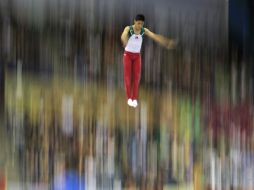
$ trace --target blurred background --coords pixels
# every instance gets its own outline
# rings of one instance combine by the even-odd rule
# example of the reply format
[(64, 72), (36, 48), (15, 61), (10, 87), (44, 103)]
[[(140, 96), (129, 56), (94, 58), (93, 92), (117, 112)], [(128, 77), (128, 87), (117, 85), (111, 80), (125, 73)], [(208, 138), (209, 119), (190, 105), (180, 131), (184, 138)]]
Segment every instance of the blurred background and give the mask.
[[(139, 189), (148, 190), (175, 189), (182, 190), (254, 190), (254, 122), (253, 118), (254, 68), (253, 62), (254, 48), (254, 2), (250, 0), (124, 0), (1, 0), (0, 5), (0, 184), (0, 190), (52, 190)], [(154, 32), (179, 41), (177, 48), (173, 50), (167, 50), (145, 37), (142, 49), (142, 72), (138, 108), (132, 109), (127, 106), (123, 82), (123, 66), (122, 62), (123, 50), (120, 39), (124, 27), (132, 24), (135, 15), (141, 13), (146, 17), (145, 26)]]

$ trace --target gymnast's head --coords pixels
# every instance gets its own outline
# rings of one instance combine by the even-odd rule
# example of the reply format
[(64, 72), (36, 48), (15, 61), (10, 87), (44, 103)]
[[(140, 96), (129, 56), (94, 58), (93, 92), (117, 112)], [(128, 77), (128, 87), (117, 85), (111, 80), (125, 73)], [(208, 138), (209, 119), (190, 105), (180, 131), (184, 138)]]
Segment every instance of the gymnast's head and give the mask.
[(140, 30), (142, 29), (140, 28), (142, 28), (144, 24), (145, 18), (143, 14), (137, 14), (134, 20), (134, 23), (135, 29)]

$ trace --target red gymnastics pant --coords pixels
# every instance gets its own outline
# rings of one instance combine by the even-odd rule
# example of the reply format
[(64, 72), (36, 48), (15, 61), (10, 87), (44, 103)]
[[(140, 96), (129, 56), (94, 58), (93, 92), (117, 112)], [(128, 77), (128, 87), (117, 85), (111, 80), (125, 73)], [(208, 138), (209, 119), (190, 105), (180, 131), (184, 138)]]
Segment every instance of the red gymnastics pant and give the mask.
[(141, 71), (141, 54), (139, 53), (134, 53), (125, 51), (124, 54), (123, 58), (124, 70), (124, 81), (127, 98), (130, 99), (134, 100), (138, 98), (138, 91), (140, 79)]

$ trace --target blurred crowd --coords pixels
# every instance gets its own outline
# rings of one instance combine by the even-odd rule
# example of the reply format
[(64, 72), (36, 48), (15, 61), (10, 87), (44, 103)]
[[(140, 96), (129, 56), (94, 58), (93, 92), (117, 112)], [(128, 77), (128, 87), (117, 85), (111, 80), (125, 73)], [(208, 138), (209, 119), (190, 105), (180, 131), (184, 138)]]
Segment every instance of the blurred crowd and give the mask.
[(234, 188), (249, 189), (253, 188), (253, 152), (254, 148), (253, 117), (253, 107), (248, 100), (229, 103), (223, 95), (221, 99), (207, 101), (198, 97), (192, 98), (188, 95), (168, 89), (158, 91), (142, 88), (140, 94), (141, 104), (139, 108), (135, 110), (127, 107), (124, 96), (124, 89), (115, 85), (114, 89), (98, 83), (86, 82), (82, 80), (68, 79), (64, 76), (56, 75), (47, 76), (23, 73), (19, 70), (8, 72), (6, 78), (6, 106), (7, 129), (12, 141), (13, 156), (18, 156), (20, 163), (21, 181), (26, 181), (48, 184), (48, 188), (61, 189), (61, 184), (83, 187), (87, 189), (119, 189), (123, 188), (158, 189), (178, 187), (194, 189), (227, 189)]

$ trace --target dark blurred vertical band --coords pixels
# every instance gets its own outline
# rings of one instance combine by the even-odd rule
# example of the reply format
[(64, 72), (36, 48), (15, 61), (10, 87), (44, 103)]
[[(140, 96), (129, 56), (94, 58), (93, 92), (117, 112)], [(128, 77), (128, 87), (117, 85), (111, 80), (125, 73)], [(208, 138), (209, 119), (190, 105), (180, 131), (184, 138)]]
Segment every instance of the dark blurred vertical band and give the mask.
[(0, 63), (0, 118), (2, 118), (4, 110), (4, 101), (5, 103), (4, 96), (4, 92), (5, 86), (4, 77), (5, 79), (4, 72), (5, 74), (4, 69), (4, 64), (2, 60)]

